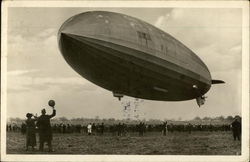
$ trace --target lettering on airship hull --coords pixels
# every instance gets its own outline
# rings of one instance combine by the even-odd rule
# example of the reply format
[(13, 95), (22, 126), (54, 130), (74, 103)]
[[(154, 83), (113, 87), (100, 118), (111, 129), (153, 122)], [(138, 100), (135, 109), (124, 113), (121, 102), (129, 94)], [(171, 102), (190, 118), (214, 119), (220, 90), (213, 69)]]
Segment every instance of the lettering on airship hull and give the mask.
[[(194, 99), (202, 96), (210, 89), (212, 80), (211, 75), (207, 67), (197, 55), (180, 42), (170, 35), (155, 27), (141, 20), (125, 15), (117, 13), (101, 11), (94, 11), (92, 12), (87, 12), (74, 16), (65, 22), (61, 27), (58, 34), (59, 47), (62, 54), (65, 59), (72, 68), (85, 78), (94, 83), (121, 96), (125, 95), (143, 99), (167, 101), (178, 101)], [(198, 88), (194, 89), (192, 85), (197, 85)]]

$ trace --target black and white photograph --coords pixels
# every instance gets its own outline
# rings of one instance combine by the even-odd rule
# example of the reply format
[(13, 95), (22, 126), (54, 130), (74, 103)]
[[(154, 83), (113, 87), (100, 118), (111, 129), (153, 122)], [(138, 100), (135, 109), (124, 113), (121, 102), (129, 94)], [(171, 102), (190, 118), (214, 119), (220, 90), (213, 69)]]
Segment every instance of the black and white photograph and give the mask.
[(133, 1), (129, 2), (109, 1), (74, 1), (70, 3), (61, 1), (35, 2), (27, 2), (5, 1), (3, 5), (2, 24), (1, 79), (1, 156), (3, 161), (55, 161), (87, 160), (106, 161), (142, 161), (146, 160), (171, 161), (201, 161), (205, 159), (209, 161), (249, 161), (249, 2), (213, 2), (185, 3), (169, 1)]

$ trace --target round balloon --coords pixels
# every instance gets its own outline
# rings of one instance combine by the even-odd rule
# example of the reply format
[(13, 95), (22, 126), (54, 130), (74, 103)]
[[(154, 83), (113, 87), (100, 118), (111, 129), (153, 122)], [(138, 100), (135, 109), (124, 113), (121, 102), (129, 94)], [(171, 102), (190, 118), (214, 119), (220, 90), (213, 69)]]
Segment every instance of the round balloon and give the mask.
[(55, 101), (53, 100), (49, 100), (48, 105), (52, 107), (56, 106), (55, 105)]

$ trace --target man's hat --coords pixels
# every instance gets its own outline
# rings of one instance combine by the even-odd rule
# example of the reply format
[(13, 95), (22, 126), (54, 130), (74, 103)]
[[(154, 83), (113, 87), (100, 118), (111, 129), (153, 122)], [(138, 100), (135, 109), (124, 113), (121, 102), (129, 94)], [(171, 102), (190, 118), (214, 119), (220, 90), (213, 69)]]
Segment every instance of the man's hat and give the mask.
[(32, 114), (31, 113), (27, 113), (26, 116), (27, 118), (32, 117)]
[(48, 105), (52, 107), (56, 106), (55, 105), (55, 101), (53, 100), (49, 100)]

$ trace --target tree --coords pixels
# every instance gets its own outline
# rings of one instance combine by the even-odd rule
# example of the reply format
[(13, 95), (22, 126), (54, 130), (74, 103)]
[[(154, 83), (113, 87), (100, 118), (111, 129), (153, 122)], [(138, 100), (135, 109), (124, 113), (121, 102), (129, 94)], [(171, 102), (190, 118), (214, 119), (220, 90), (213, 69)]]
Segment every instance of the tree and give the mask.
[(63, 122), (65, 122), (69, 120), (65, 117), (60, 117), (59, 120)]
[(194, 120), (201, 120), (201, 118), (197, 116), (197, 117), (194, 118)]
[(218, 120), (223, 121), (225, 120), (224, 116), (220, 116), (215, 118)]
[(234, 118), (232, 116), (228, 116), (226, 119), (226, 120), (231, 121), (233, 121)]
[(207, 120), (207, 121), (212, 119), (209, 117), (204, 117), (203, 120)]

